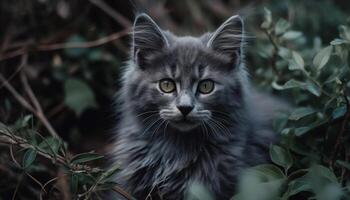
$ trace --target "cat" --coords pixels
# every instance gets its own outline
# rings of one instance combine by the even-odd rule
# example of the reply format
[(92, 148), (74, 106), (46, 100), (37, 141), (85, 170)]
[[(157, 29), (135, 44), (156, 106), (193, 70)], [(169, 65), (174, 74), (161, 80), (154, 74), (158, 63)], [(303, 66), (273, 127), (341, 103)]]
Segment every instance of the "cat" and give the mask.
[(118, 113), (120, 120), (116, 130), (115, 148), (112, 154), (115, 162), (121, 168), (115, 179), (119, 184), (137, 199), (149, 199), (182, 200), (191, 184), (198, 182), (203, 185), (219, 200), (229, 199), (233, 196), (240, 173), (246, 168), (262, 163), (269, 162), (268, 153), (268, 146), (277, 139), (272, 129), (272, 120), (276, 112), (286, 107), (284, 103), (266, 94), (259, 92), (250, 85), (244, 63), (244, 26), (242, 18), (237, 15), (230, 17), (214, 33), (206, 33), (199, 37), (184, 36), (180, 37), (175, 35), (169, 31), (162, 30), (149, 15), (143, 13), (136, 16), (133, 27), (131, 52), (130, 59), (125, 66), (121, 80), (122, 86), (117, 96)]

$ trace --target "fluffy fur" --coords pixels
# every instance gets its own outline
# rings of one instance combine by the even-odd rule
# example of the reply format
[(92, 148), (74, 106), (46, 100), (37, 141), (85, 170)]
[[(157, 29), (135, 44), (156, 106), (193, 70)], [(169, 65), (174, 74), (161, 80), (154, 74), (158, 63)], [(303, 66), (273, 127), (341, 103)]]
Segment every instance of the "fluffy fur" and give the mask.
[[(271, 126), (271, 120), (276, 110), (285, 106), (267, 95), (257, 92), (250, 86), (244, 64), (243, 50), (244, 36), (242, 19), (238, 16), (234, 16), (225, 21), (214, 33), (207, 33), (199, 37), (178, 37), (169, 32), (161, 30), (149, 16), (142, 14), (135, 18), (131, 59), (125, 67), (122, 79), (122, 87), (118, 95), (118, 112), (121, 119), (116, 131), (116, 141), (113, 156), (116, 163), (121, 169), (115, 180), (129, 191), (137, 199), (154, 199), (179, 200), (183, 199), (187, 189), (193, 182), (199, 182), (206, 186), (219, 200), (229, 199), (234, 193), (238, 176), (243, 169), (268, 161), (267, 147), (275, 139)], [(209, 94), (199, 94), (197, 88), (200, 81), (211, 79), (214, 83), (216, 88)], [(162, 92), (159, 87), (159, 81), (165, 78), (174, 80), (176, 87), (176, 91), (169, 93)], [(179, 106), (191, 106), (192, 110), (186, 117), (180, 111)]]

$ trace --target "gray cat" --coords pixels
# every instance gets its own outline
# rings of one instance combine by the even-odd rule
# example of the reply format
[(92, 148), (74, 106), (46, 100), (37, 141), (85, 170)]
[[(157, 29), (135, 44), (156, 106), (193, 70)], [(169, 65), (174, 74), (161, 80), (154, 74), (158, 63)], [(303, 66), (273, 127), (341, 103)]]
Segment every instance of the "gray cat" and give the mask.
[(258, 92), (250, 86), (244, 64), (243, 48), (244, 40), (243, 21), (238, 15), (228, 18), (214, 33), (206, 33), (200, 37), (178, 37), (167, 31), (161, 30), (147, 14), (141, 14), (136, 17), (133, 32), (131, 58), (124, 70), (122, 80), (122, 87), (118, 95), (119, 115), (121, 119), (116, 132), (116, 147), (113, 155), (116, 162), (121, 168), (116, 180), (137, 199), (152, 199), (179, 200), (183, 199), (189, 186), (195, 182), (199, 182), (208, 188), (218, 200), (229, 199), (234, 193), (239, 173), (245, 168), (269, 161), (267, 153), (269, 144), (275, 140), (271, 125), (271, 121), (276, 110), (283, 108), (284, 104), (267, 95)]

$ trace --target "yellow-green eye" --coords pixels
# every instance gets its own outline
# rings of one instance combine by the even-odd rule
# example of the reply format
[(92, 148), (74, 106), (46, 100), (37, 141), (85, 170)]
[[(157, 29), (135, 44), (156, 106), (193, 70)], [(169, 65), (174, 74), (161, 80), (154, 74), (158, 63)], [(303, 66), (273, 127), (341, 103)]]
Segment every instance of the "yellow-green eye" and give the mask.
[(163, 92), (168, 93), (174, 92), (176, 88), (175, 83), (173, 80), (169, 79), (162, 79), (161, 81), (160, 79), (159, 86), (160, 88)]
[(214, 82), (211, 80), (204, 80), (200, 82), (198, 86), (198, 91), (203, 94), (206, 94), (211, 93), (214, 89)]

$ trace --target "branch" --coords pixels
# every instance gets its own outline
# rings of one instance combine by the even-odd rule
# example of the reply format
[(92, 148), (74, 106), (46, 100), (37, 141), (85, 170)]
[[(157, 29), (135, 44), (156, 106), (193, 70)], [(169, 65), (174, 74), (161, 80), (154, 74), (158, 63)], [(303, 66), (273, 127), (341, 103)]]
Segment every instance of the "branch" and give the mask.
[(22, 72), (20, 75), (22, 83), (26, 92), (29, 97), (35, 108), (35, 112), (34, 113), (44, 125), (51, 135), (56, 138), (59, 138), (59, 136), (48, 120), (44, 113), (42, 108), (38, 100), (30, 86), (26, 77), (24, 73)]
[(337, 156), (338, 151), (341, 141), (341, 140), (347, 129), (347, 125), (350, 119), (350, 103), (346, 93), (346, 87), (344, 90), (344, 96), (346, 104), (346, 111), (345, 116), (343, 120), (341, 125), (341, 129), (337, 136), (335, 146), (334, 144), (334, 148), (331, 159), (331, 164), (330, 162), (331, 167), (333, 167), (336, 159), (336, 154)]
[(49, 51), (74, 48), (91, 48), (103, 45), (110, 42), (117, 40), (124, 36), (128, 34), (130, 30), (129, 29), (125, 29), (121, 31), (120, 31), (93, 41), (83, 42), (67, 43), (45, 44), (40, 44), (37, 46), (32, 47), (29, 45), (20, 47), (19, 49), (15, 50), (3, 55), (0, 55), (0, 61), (1, 61), (19, 56), (33, 52), (48, 51)]
[(275, 65), (276, 65), (277, 53), (278, 55), (279, 48), (276, 42), (273, 38), (272, 36), (267, 29), (263, 29), (264, 32), (267, 36), (270, 42), (273, 46), (274, 48), (272, 60), (271, 65), (274, 72), (277, 76), (277, 80), (280, 76), (280, 74), (278, 70)]
[(104, 1), (100, 0), (89, 0), (89, 2), (93, 4), (102, 10), (125, 28), (130, 28), (132, 25), (132, 23), (125, 17), (115, 10), (113, 9), (107, 4)]
[[(0, 73), (0, 80), (2, 83), (3, 87), (5, 87), (20, 104), (26, 109), (32, 113), (43, 123), (45, 127), (52, 136), (56, 138), (59, 138), (59, 136), (50, 123), (44, 113), (41, 106), (38, 101), (28, 82), (26, 77), (22, 71), (21, 76), (21, 81), (25, 90), (31, 101), (34, 106), (34, 107), (21, 95), (19, 93), (9, 82), (10, 81), (6, 80)], [(19, 69), (21, 69), (25, 66), (27, 65), (27, 54), (22, 55), (22, 60)]]
[[(103, 172), (103, 170), (99, 168), (94, 168), (86, 165), (76, 164), (69, 164), (63, 156), (57, 155), (53, 156), (37, 148), (30, 144), (29, 144), (27, 140), (18, 136), (14, 135), (4, 132), (4, 130), (0, 130), (0, 143), (6, 144), (11, 146), (15, 145), (24, 149), (29, 148), (35, 149), (39, 155), (45, 158), (50, 160), (54, 163), (57, 162), (65, 166), (70, 166), (71, 170), (76, 171), (83, 171), (91, 173), (94, 173)], [(124, 197), (129, 200), (133, 199), (131, 195), (127, 192), (118, 186), (114, 186), (112, 190), (118, 193)], [(19, 165), (18, 161), (16, 165)], [(12, 157), (13, 153), (11, 153)], [(15, 159), (14, 162), (16, 162)]]
[(9, 78), (6, 79), (8, 80), (2, 81), (3, 82), (0, 87), (0, 89), (4, 87), (5, 84), (9, 82), (21, 71), (23, 67), (27, 64), (28, 56), (29, 55), (25, 54), (21, 57), (21, 62), (19, 66), (17, 67), (16, 71), (12, 74), (11, 74)]
[(30, 105), (26, 99), (18, 93), (16, 89), (10, 84), (9, 83), (2, 75), (1, 73), (0, 76), (0, 80), (5, 88), (10, 92), (13, 96), (24, 108), (33, 113), (35, 113), (35, 109)]
[(114, 41), (128, 34), (130, 30), (129, 31), (129, 28), (121, 31), (93, 41), (84, 42), (74, 43), (67, 43), (47, 44), (43, 44), (38, 46), (37, 49), (39, 51), (48, 51), (64, 49), (71, 48), (90, 48), (100, 46), (107, 43)]

